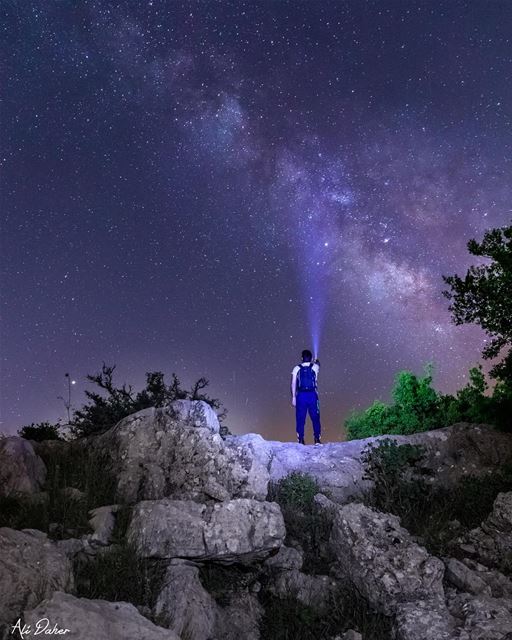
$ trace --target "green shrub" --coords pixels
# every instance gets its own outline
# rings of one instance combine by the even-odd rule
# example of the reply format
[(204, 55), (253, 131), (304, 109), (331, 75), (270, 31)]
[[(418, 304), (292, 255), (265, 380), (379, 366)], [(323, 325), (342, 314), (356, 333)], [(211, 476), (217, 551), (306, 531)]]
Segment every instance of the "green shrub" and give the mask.
[(423, 455), (421, 447), (409, 445), (400, 445), (390, 440), (385, 440), (380, 443), (367, 449), (364, 456), (367, 466), (367, 477), (374, 481), (374, 487), (365, 495), (364, 503), (384, 512), (391, 513), (400, 517), (402, 526), (415, 536), (419, 537), (430, 552), (434, 555), (453, 555), (454, 551), (448, 545), (455, 535), (453, 527), (456, 521), (462, 529), (467, 531), (480, 525), (492, 509), (493, 503), (499, 492), (512, 490), (512, 467), (506, 467), (483, 477), (467, 477), (453, 487), (445, 488), (429, 482), (420, 474), (419, 463)]
[(309, 508), (313, 503), (313, 499), (316, 494), (320, 492), (320, 488), (317, 482), (311, 475), (299, 472), (293, 472), (280, 480), (276, 483), (270, 485), (269, 492), (269, 499), (277, 502), (282, 506), (300, 509)]
[(75, 560), (75, 577), (77, 596), (92, 599), (103, 599), (114, 602), (123, 601), (152, 608), (162, 587), (165, 571), (165, 563), (138, 557), (134, 546), (125, 543), (112, 546), (102, 553), (86, 560)]
[(328, 547), (328, 541), (332, 525), (332, 521), (330, 515), (316, 505), (313, 499), (315, 495), (320, 492), (320, 488), (315, 479), (310, 475), (297, 472), (293, 472), (276, 483), (271, 483), (269, 487), (268, 500), (275, 501), (280, 505), (284, 520), (287, 533), (285, 543), (292, 545), (296, 542), (300, 544), (304, 552), (304, 571), (311, 574), (327, 573), (332, 559)]
[(61, 440), (62, 436), (60, 430), (60, 425), (47, 422), (42, 422), (38, 423), (32, 423), (21, 428), (17, 433), (23, 438), (39, 442), (47, 440)]
[(408, 371), (402, 371), (397, 374), (392, 392), (392, 404), (387, 404), (377, 399), (370, 407), (362, 411), (353, 411), (345, 422), (346, 439), (359, 439), (388, 434), (397, 434), (406, 435), (447, 426), (459, 422), (486, 423), (505, 428), (511, 429), (512, 401), (512, 384), (505, 382), (497, 382), (491, 395), (481, 366), (470, 368), (468, 383), (453, 396), (439, 394), (432, 386), (432, 365), (426, 365), (424, 376), (418, 376)]
[(385, 438), (377, 443), (369, 446), (363, 453), (362, 458), (365, 468), (365, 478), (374, 482), (369, 497), (370, 501), (382, 511), (389, 512), (398, 509), (398, 505), (408, 504), (416, 499), (417, 494), (426, 490), (425, 482), (417, 478), (414, 482), (407, 481), (413, 469), (414, 465), (424, 457), (424, 448), (418, 445), (404, 444), (400, 445), (393, 440)]
[(88, 524), (89, 511), (99, 506), (117, 503), (115, 479), (108, 470), (106, 456), (88, 450), (79, 443), (58, 442), (38, 445), (37, 451), (47, 467), (47, 475), (43, 493), (37, 496), (26, 496), (21, 494), (0, 499), (0, 526), (7, 526), (18, 529), (33, 528), (49, 533), (51, 537), (58, 539), (79, 536), (91, 530)]

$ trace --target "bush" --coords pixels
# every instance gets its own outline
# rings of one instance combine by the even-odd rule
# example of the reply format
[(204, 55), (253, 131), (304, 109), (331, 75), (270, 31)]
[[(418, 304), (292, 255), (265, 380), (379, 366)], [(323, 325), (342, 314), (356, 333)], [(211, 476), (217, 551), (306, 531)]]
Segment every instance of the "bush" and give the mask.
[(469, 372), (469, 383), (453, 396), (439, 394), (432, 386), (432, 368), (429, 364), (426, 368), (424, 377), (419, 377), (408, 371), (402, 371), (397, 374), (392, 392), (393, 403), (389, 405), (377, 400), (367, 409), (359, 412), (355, 411), (344, 421), (347, 439), (359, 439), (388, 434), (399, 434), (406, 435), (447, 426), (459, 422), (486, 423), (505, 428), (511, 428), (510, 414), (512, 416), (512, 386), (505, 382), (497, 382), (490, 396), (488, 385), (481, 367), (473, 367)]
[(198, 379), (190, 390), (183, 389), (177, 375), (172, 373), (172, 382), (166, 385), (163, 372), (147, 372), (146, 377), (146, 387), (136, 394), (131, 387), (124, 384), (120, 387), (114, 386), (113, 377), (115, 367), (103, 364), (102, 371), (94, 375), (88, 375), (87, 379), (92, 382), (99, 388), (100, 392), (86, 390), (85, 393), (90, 402), (79, 410), (75, 411), (71, 428), (72, 434), (76, 437), (81, 437), (106, 431), (127, 416), (147, 407), (160, 407), (179, 399), (201, 400), (206, 402), (219, 413), (219, 419), (223, 419), (226, 414), (219, 400), (212, 398), (204, 392), (209, 384), (208, 380), (203, 377)]
[(484, 477), (467, 477), (456, 486), (449, 488), (437, 487), (426, 481), (421, 475), (420, 463), (423, 455), (421, 447), (409, 445), (400, 445), (390, 440), (384, 440), (381, 444), (367, 449), (364, 456), (367, 466), (367, 477), (374, 482), (374, 487), (366, 495), (364, 501), (367, 505), (400, 517), (402, 526), (415, 536), (421, 538), (422, 542), (433, 555), (453, 555), (453, 550), (449, 548), (449, 544), (454, 535), (454, 523), (466, 530), (479, 526), (491, 511), (495, 499), (499, 492), (512, 490), (512, 467), (506, 467)]
[(92, 599), (102, 599), (113, 602), (124, 601), (137, 605), (152, 608), (161, 589), (165, 572), (165, 563), (138, 557), (134, 546), (124, 543), (112, 546), (102, 553), (86, 560), (75, 560), (75, 577), (77, 596)]
[(320, 488), (315, 479), (310, 475), (297, 472), (293, 472), (276, 483), (271, 483), (267, 500), (276, 501), (280, 505), (284, 520), (287, 533), (285, 543), (291, 546), (298, 542), (304, 551), (304, 571), (313, 574), (327, 573), (332, 559), (331, 559), (328, 547), (328, 541), (332, 525), (331, 517), (322, 509), (317, 507), (313, 499), (315, 495), (320, 492)]
[(62, 436), (60, 432), (60, 425), (47, 422), (42, 422), (38, 423), (32, 423), (21, 428), (17, 433), (23, 438), (39, 442), (46, 440), (61, 440)]
[(369, 493), (369, 500), (381, 510), (387, 512), (393, 512), (414, 500), (418, 492), (426, 491), (425, 483), (418, 479), (410, 482), (410, 475), (415, 464), (424, 457), (424, 448), (418, 445), (405, 444), (401, 445), (390, 439), (385, 438), (374, 445), (370, 445), (363, 453), (362, 459), (365, 464), (365, 479), (373, 481), (373, 486)]
[(27, 528), (48, 531), (49, 519), (47, 502), (43, 496), (36, 497), (21, 495), (0, 497), (0, 527), (7, 527), (15, 529), (23, 529)]
[(17, 507), (7, 501), (0, 521), (12, 523), (3, 525), (15, 528), (36, 528), (49, 533), (54, 538), (77, 537), (89, 531), (88, 516), (90, 510), (99, 506), (117, 503), (115, 478), (108, 471), (105, 456), (90, 452), (78, 442), (58, 442), (49, 446), (39, 445), (37, 449), (47, 468), (47, 475), (44, 489), (46, 498), (36, 501), (30, 497), (21, 497), (13, 498)]

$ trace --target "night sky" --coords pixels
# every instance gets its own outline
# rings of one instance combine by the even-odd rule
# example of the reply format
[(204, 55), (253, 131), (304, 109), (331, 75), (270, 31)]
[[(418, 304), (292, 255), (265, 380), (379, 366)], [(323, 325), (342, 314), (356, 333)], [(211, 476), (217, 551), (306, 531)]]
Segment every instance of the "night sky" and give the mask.
[(477, 328), (452, 325), (441, 274), (463, 273), (472, 261), (465, 244), (491, 227), (509, 224), (511, 215), (512, 7), (508, 0), (346, 1), (208, 1), (6, 0), (2, 1), (1, 229), (1, 430), (12, 433), (26, 423), (64, 418), (65, 371), (77, 380), (72, 399), (75, 406), (83, 404), (86, 374), (100, 371), (102, 362), (117, 365), (117, 381), (142, 387), (146, 370), (175, 371), (187, 386), (203, 374), (211, 380), (211, 394), (220, 398), (229, 410), (227, 424), (234, 433), (257, 431), (267, 438), (294, 439), (294, 413), (289, 400), (289, 375), (303, 348), (312, 346), (311, 330), (320, 332), (320, 383), (324, 440), (340, 438), (342, 422), (352, 408), (364, 408), (377, 397), (386, 400), (395, 374), (401, 367), (421, 372), (424, 362), (434, 361), (436, 388), (451, 393), (465, 383), (468, 367), (479, 362), (484, 336)]

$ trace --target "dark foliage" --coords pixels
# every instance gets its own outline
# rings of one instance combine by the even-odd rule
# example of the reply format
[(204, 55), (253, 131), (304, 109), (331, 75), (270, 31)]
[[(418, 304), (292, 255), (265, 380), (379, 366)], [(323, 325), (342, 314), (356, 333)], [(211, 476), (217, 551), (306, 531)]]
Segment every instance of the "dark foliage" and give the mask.
[(334, 637), (349, 629), (358, 629), (364, 637), (373, 640), (391, 640), (391, 619), (382, 615), (375, 613), (354, 589), (340, 589), (332, 597), (325, 611), (319, 611), (311, 607), (306, 606), (291, 598), (285, 600), (276, 598), (267, 593), (263, 593), (261, 598), (265, 613), (262, 621), (261, 632), (261, 637), (270, 640), (330, 640)]
[(452, 555), (455, 551), (448, 546), (455, 534), (454, 524), (462, 530), (469, 530), (480, 525), (491, 511), (495, 499), (498, 493), (512, 490), (512, 468), (506, 467), (484, 477), (467, 477), (456, 486), (448, 489), (434, 485), (426, 479), (421, 468), (422, 448), (410, 445), (399, 445), (392, 441), (385, 441), (367, 449), (365, 456), (368, 477), (374, 482), (374, 488), (366, 496), (365, 503), (381, 511), (395, 514), (400, 517), (402, 526), (414, 535), (419, 537), (433, 555)]
[(484, 259), (482, 264), (470, 267), (463, 278), (457, 275), (443, 277), (444, 281), (451, 288), (443, 293), (451, 302), (450, 309), (454, 322), (458, 325), (472, 323), (479, 325), (488, 335), (490, 339), (482, 354), (485, 359), (494, 359), (505, 352), (504, 359), (493, 367), (491, 375), (512, 385), (512, 353), (509, 349), (512, 345), (512, 226), (493, 229), (486, 232), (481, 243), (473, 239), (468, 244), (468, 250), (474, 256)]
[(469, 370), (469, 382), (453, 396), (440, 394), (432, 386), (432, 365), (427, 365), (424, 376), (418, 376), (408, 371), (402, 371), (397, 375), (392, 392), (393, 403), (389, 404), (376, 400), (368, 409), (358, 412), (353, 412), (345, 422), (347, 439), (357, 439), (388, 434), (400, 434), (405, 435), (443, 427), (460, 422), (484, 423), (491, 424), (504, 428), (510, 428), (512, 411), (512, 387), (506, 383), (498, 382), (491, 393), (481, 367), (475, 367)]
[(131, 602), (132, 604), (152, 608), (161, 589), (165, 573), (165, 563), (138, 557), (134, 547), (124, 541), (122, 543), (108, 548), (105, 552), (86, 560), (80, 559), (75, 562), (74, 568), (77, 596), (92, 599), (102, 599), (113, 602), (120, 601)]
[(304, 551), (304, 564), (303, 569), (306, 573), (315, 574), (327, 573), (332, 559), (329, 554), (327, 542), (330, 534), (332, 523), (328, 514), (322, 509), (317, 507), (313, 499), (315, 495), (320, 492), (320, 487), (311, 475), (293, 472), (276, 483), (272, 483), (269, 487), (268, 500), (277, 502), (280, 506), (284, 518), (287, 535), (285, 543), (291, 546), (297, 541)]
[(225, 417), (226, 411), (222, 409), (220, 401), (209, 396), (204, 392), (210, 382), (205, 378), (201, 378), (196, 381), (190, 390), (182, 389), (179, 378), (173, 373), (171, 382), (167, 385), (162, 372), (147, 372), (146, 377), (146, 387), (139, 392), (134, 392), (131, 386), (124, 384), (119, 387), (115, 386), (113, 379), (115, 366), (107, 366), (104, 362), (101, 373), (93, 375), (88, 375), (87, 379), (99, 388), (100, 392), (87, 390), (85, 394), (90, 402), (75, 412), (71, 429), (73, 434), (78, 437), (101, 433), (109, 429), (124, 417), (142, 409), (150, 407), (160, 407), (179, 399), (202, 400), (206, 402), (217, 411), (220, 419)]
[(202, 584), (205, 589), (216, 601), (221, 606), (225, 606), (229, 605), (233, 595), (242, 592), (253, 584), (258, 578), (260, 571), (258, 567), (234, 564), (226, 566), (221, 564), (210, 562), (201, 566), (199, 576)]
[(39, 442), (47, 440), (61, 440), (62, 438), (60, 430), (60, 425), (47, 422), (42, 422), (38, 423), (32, 423), (21, 428), (17, 433), (23, 438)]

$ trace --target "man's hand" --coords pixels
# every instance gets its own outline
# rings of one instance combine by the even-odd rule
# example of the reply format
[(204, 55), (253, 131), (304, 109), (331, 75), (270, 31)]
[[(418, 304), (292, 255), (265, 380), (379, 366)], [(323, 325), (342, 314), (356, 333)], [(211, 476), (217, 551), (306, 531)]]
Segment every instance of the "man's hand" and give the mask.
[(292, 397), (291, 403), (293, 407), (294, 406), (295, 408), (296, 404), (296, 397)]

